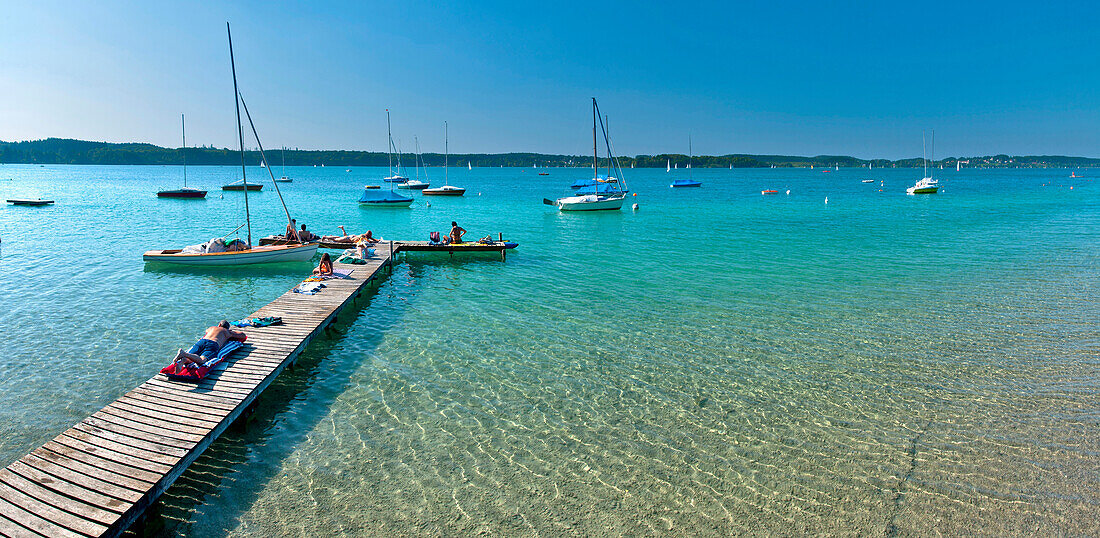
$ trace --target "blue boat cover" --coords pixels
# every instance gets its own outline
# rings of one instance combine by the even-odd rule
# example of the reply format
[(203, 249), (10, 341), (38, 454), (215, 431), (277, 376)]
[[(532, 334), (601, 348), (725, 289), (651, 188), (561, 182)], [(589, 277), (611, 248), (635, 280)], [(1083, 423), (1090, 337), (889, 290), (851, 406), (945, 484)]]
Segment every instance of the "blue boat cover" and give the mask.
[(673, 186), (697, 186), (701, 185), (701, 182), (693, 180), (685, 179), (678, 179), (673, 181)]
[(397, 193), (392, 191), (379, 189), (365, 189), (359, 200), (360, 203), (386, 203), (409, 202), (414, 199)]
[(597, 183), (597, 184), (580, 187), (576, 191), (576, 195), (593, 194), (610, 194), (620, 192), (613, 184), (605, 183)]

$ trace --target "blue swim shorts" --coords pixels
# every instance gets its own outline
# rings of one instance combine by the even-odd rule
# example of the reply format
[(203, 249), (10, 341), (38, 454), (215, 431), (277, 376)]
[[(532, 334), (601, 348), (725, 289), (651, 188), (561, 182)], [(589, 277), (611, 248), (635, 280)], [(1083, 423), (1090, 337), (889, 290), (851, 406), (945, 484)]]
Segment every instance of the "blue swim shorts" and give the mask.
[(200, 339), (188, 352), (202, 357), (208, 359), (216, 357), (220, 347), (216, 342), (208, 339)]

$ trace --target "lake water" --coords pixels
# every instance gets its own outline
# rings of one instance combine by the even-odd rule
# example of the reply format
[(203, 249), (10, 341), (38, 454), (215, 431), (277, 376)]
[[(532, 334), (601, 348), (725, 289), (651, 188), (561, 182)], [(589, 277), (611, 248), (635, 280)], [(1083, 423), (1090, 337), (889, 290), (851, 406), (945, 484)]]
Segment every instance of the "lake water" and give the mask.
[[(905, 196), (921, 170), (695, 170), (701, 189), (669, 189), (669, 181), (687, 171), (626, 170), (639, 210), (565, 215), (540, 202), (588, 173), (584, 170), (451, 169), (450, 183), (468, 188), (464, 198), (431, 200), (404, 211), (357, 207), (363, 184), (380, 182), (384, 169), (287, 168), (295, 182), (281, 185), (293, 216), (319, 233), (371, 230), (385, 238), (422, 239), (456, 219), (474, 238), (499, 232), (521, 244), (507, 259), (410, 254), (331, 335), (311, 343), (298, 364), (263, 394), (256, 420), (223, 436), (166, 493), (159, 511), (164, 535), (496, 535), (959, 534), (1099, 534), (1100, 530), (1100, 231), (1100, 189), (1092, 179), (1071, 179), (1069, 170), (937, 170), (944, 191), (934, 196)], [(180, 186), (179, 168), (2, 165), (0, 197), (52, 197), (56, 206), (0, 208), (0, 326), (6, 341), (0, 380), (0, 464), (6, 465), (155, 374), (177, 348), (191, 344), (213, 321), (243, 317), (295, 285), (310, 270), (309, 264), (215, 270), (146, 268), (141, 252), (202, 242), (243, 224), (243, 195), (218, 190), (240, 176), (234, 167), (189, 167), (189, 185), (211, 190), (204, 201), (158, 200), (155, 190)], [(286, 226), (270, 181), (251, 198), (253, 240)]]

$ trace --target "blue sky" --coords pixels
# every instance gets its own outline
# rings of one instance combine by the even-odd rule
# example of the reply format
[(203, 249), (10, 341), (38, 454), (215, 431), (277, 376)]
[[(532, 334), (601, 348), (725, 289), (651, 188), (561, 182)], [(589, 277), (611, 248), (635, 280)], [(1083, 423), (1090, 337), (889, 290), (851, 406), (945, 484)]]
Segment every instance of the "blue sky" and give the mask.
[(57, 137), (179, 145), (179, 113), (187, 113), (189, 144), (237, 145), (224, 22), (233, 26), (239, 81), (266, 147), (385, 150), (385, 108), (392, 110), (394, 135), (408, 151), (417, 135), (425, 152), (443, 150), (443, 120), (449, 120), (452, 152), (508, 152), (587, 153), (590, 143), (590, 96), (595, 96), (608, 116), (616, 149), (625, 154), (686, 152), (689, 132), (696, 153), (840, 154), (893, 158), (920, 156), (922, 130), (936, 129), (937, 156), (1003, 153), (1100, 156), (1100, 47), (1094, 43), (1100, 8), (1084, 3), (701, 2), (697, 3), (565, 2), (237, 2), (44, 2), (4, 3), (0, 29), (0, 141)]

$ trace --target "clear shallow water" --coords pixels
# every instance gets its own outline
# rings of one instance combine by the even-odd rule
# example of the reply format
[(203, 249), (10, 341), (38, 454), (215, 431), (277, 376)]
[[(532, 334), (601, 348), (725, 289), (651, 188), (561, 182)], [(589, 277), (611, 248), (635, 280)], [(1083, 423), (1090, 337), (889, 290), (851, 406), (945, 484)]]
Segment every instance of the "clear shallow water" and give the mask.
[[(361, 209), (354, 203), (363, 183), (378, 183), (378, 169), (294, 168), (285, 190), (293, 214), (317, 232), (373, 230), (384, 237), (419, 239), (457, 219), (474, 237), (499, 231), (522, 244), (506, 261), (412, 255), (330, 336), (311, 345), (299, 365), (265, 393), (257, 421), (219, 440), (163, 498), (164, 534), (215, 535), (439, 534), (850, 533), (1096, 534), (1100, 499), (1100, 343), (1097, 339), (1100, 194), (1095, 183), (1060, 170), (943, 171), (940, 196), (904, 196), (920, 170), (695, 170), (703, 189), (671, 190), (664, 170), (627, 171), (641, 211), (582, 215), (558, 213), (539, 202), (586, 173), (582, 170), (451, 169), (451, 183), (469, 188), (467, 197), (401, 211)], [(140, 252), (219, 237), (241, 222), (242, 195), (215, 190), (234, 177), (232, 167), (192, 167), (188, 184), (212, 189), (207, 201), (157, 200), (153, 191), (178, 185), (180, 170), (168, 167), (85, 167), (0, 165), (0, 196), (55, 198), (53, 208), (0, 208), (0, 328), (7, 337), (8, 366), (0, 371), (0, 463), (7, 464), (151, 376), (175, 348), (188, 344), (213, 320), (244, 316), (294, 285), (309, 265), (257, 270), (166, 270), (143, 267)], [(281, 210), (269, 183), (251, 202), (255, 237), (282, 230)], [(779, 188), (780, 196), (762, 197), (762, 188)]]

